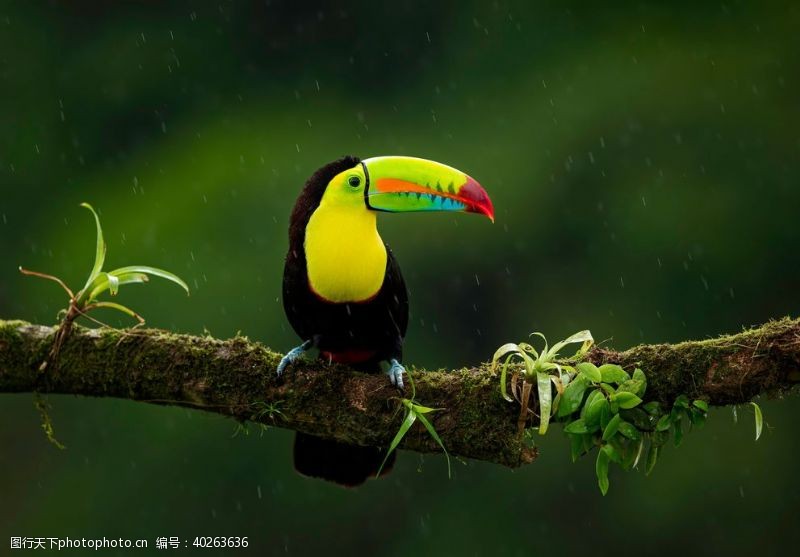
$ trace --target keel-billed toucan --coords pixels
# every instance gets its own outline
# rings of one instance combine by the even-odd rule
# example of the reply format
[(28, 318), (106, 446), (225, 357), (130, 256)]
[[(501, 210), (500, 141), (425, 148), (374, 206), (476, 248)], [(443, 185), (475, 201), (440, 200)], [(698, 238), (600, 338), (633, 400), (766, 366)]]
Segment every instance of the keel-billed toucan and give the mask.
[[(402, 347), (408, 321), (407, 290), (397, 261), (378, 233), (376, 219), (378, 212), (450, 211), (480, 213), (493, 220), (493, 206), (485, 190), (471, 177), (451, 167), (425, 159), (397, 156), (376, 157), (363, 160), (350, 155), (328, 164), (316, 171), (306, 183), (296, 202), (290, 218), (289, 247), (284, 269), (283, 305), (291, 325), (304, 342), (285, 356), (277, 368), (278, 375), (311, 347), (319, 350), (320, 358), (344, 364), (366, 371), (378, 371), (384, 366), (393, 385), (403, 389)], [(350, 485), (358, 484), (375, 472), (381, 456), (378, 450), (370, 447), (353, 447), (298, 434), (295, 445), (295, 467), (302, 473)]]

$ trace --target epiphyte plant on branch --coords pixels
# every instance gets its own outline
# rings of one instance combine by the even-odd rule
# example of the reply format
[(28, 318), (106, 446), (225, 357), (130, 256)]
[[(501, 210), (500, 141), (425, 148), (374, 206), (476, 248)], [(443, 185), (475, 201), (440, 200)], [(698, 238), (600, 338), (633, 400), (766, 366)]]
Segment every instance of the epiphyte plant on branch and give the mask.
[[(56, 332), (52, 348), (48, 357), (40, 366), (41, 371), (45, 370), (49, 362), (55, 362), (59, 352), (76, 319), (97, 309), (104, 308), (119, 311), (138, 320), (138, 325), (144, 324), (144, 318), (130, 308), (115, 302), (98, 299), (107, 292), (112, 296), (116, 296), (122, 285), (148, 282), (150, 276), (160, 277), (178, 284), (189, 294), (189, 287), (183, 280), (173, 273), (155, 267), (139, 265), (121, 267), (109, 272), (103, 271), (107, 248), (98, 214), (87, 202), (79, 205), (91, 212), (96, 224), (96, 246), (94, 263), (83, 288), (75, 292), (66, 285), (64, 281), (53, 275), (28, 270), (20, 267), (20, 272), (29, 276), (34, 276), (50, 280), (59, 284), (69, 296), (68, 307), (60, 312), (61, 322)], [(88, 317), (94, 321), (98, 320)]]
[[(645, 473), (649, 475), (657, 461), (661, 448), (672, 438), (676, 447), (681, 444), (684, 434), (684, 419), (688, 429), (702, 426), (707, 418), (709, 407), (707, 401), (700, 399), (692, 401), (684, 394), (679, 395), (668, 409), (657, 400), (644, 402), (647, 385), (646, 374), (638, 367), (630, 374), (617, 364), (604, 364), (598, 367), (591, 362), (582, 361), (594, 343), (590, 332), (585, 329), (550, 347), (544, 335), (538, 332), (531, 334), (545, 340), (541, 352), (528, 343), (506, 343), (495, 352), (492, 363), (495, 372), (500, 361), (500, 393), (508, 402), (514, 401), (507, 393), (508, 373), (511, 366), (510, 392), (520, 405), (518, 428), (520, 435), (532, 432), (526, 426), (531, 416), (538, 417), (538, 433), (544, 436), (552, 418), (565, 423), (564, 431), (570, 439), (573, 462), (597, 446), (598, 450), (595, 468), (600, 490), (604, 496), (609, 489), (608, 470), (612, 461), (627, 471), (637, 467), (642, 457), (646, 454)], [(756, 441), (760, 437), (763, 421), (761, 410), (757, 403), (751, 402), (755, 414)], [(559, 353), (566, 345), (583, 343), (577, 352), (569, 358), (559, 358)], [(537, 412), (531, 409), (532, 388), (534, 384), (538, 387)]]

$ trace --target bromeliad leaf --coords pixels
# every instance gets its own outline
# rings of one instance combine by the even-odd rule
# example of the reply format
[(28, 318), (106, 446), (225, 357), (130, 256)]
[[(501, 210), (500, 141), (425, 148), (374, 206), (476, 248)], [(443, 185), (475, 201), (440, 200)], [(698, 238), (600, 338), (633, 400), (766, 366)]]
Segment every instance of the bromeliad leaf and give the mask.
[(546, 433), (550, 419), (552, 402), (552, 390), (550, 384), (550, 376), (546, 373), (539, 372), (537, 375), (537, 382), (540, 407), (540, 417), (539, 434), (543, 435)]
[(116, 310), (126, 314), (136, 319), (141, 323), (145, 322), (144, 318), (139, 315), (129, 308), (120, 304), (112, 302), (104, 302), (96, 302), (90, 305), (91, 309), (98, 308), (107, 308)]
[(96, 225), (96, 248), (94, 265), (85, 285), (84, 290), (86, 290), (99, 274), (101, 272), (104, 262), (106, 250), (106, 245), (104, 241), (102, 229), (98, 215), (95, 211), (92, 206), (84, 202), (79, 205), (89, 210), (94, 217)]
[(119, 275), (114, 275), (110, 273), (101, 273), (93, 282), (90, 288), (89, 294), (84, 296), (88, 303), (95, 299), (106, 290), (110, 290), (113, 296), (117, 292), (111, 289), (112, 282), (116, 282), (118, 287), (126, 284), (139, 283), (143, 283), (149, 281), (148, 276), (142, 273), (126, 273)]
[[(566, 339), (556, 343), (548, 352), (546, 344), (545, 346), (546, 358), (551, 359), (555, 358), (557, 356), (561, 349), (570, 344), (584, 343), (584, 347), (579, 350), (579, 353), (584, 352), (590, 347), (593, 342), (593, 338), (589, 330), (584, 330), (570, 336)], [(588, 346), (585, 345), (589, 342)], [(541, 335), (543, 339), (545, 337)]]
[(159, 277), (170, 281), (180, 286), (189, 294), (189, 288), (187, 284), (175, 274), (158, 268), (148, 266), (137, 265), (133, 266), (122, 267), (114, 270), (108, 274), (118, 277), (122, 275), (134, 273), (135, 274), (144, 274)]

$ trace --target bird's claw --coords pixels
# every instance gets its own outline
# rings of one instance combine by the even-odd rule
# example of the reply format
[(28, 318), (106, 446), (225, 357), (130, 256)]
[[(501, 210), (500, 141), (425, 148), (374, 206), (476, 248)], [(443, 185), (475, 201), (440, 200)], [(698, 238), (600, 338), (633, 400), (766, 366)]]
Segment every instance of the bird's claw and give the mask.
[(404, 390), (403, 375), (405, 372), (405, 368), (395, 358), (389, 361), (390, 366), (387, 372), (392, 385), (396, 387), (400, 390)]
[(278, 377), (282, 376), (286, 368), (301, 358), (311, 345), (311, 341), (306, 341), (301, 345), (294, 348), (284, 355), (278, 365), (276, 371)]

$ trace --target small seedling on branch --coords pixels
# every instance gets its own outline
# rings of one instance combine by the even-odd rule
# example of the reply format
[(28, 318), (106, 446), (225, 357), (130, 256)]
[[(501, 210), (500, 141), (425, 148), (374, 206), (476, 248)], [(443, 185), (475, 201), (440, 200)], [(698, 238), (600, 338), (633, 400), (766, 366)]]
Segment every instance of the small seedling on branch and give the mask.
[(392, 441), (385, 457), (375, 477), (380, 475), (389, 457), (396, 449), (409, 430), (418, 419), (421, 422), (430, 435), (441, 448), (445, 455), (447, 460), (448, 472), (448, 477), (451, 477), (451, 467), (449, 454), (436, 430), (426, 415), (442, 409), (431, 408), (421, 405), (415, 402), (416, 393), (413, 377), (410, 371), (407, 371), (412, 390), (412, 397), (400, 399), (400, 408), (405, 408), (405, 415), (400, 427)]
[(84, 316), (96, 309), (105, 308), (119, 311), (136, 319), (142, 325), (145, 319), (131, 309), (118, 303), (104, 299), (106, 291), (112, 297), (116, 296), (122, 285), (148, 282), (150, 276), (160, 277), (175, 283), (182, 287), (188, 295), (189, 289), (186, 283), (173, 273), (153, 267), (140, 265), (121, 267), (109, 272), (103, 271), (106, 252), (106, 245), (98, 215), (88, 203), (80, 204), (93, 214), (96, 225), (96, 247), (94, 264), (83, 287), (75, 293), (58, 277), (43, 273), (27, 270), (20, 267), (20, 272), (29, 276), (34, 276), (54, 281), (62, 287), (69, 297), (68, 307), (62, 311), (64, 316), (56, 333), (52, 349), (47, 359), (39, 366), (42, 371), (47, 367), (48, 363), (56, 360), (60, 349), (69, 333), (75, 320), (80, 316)]

